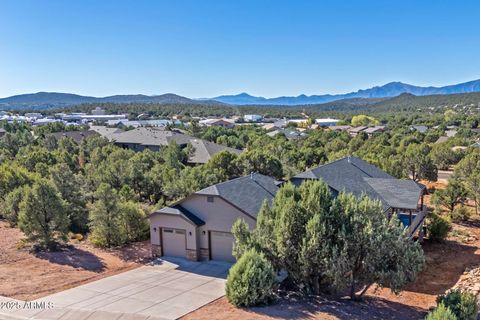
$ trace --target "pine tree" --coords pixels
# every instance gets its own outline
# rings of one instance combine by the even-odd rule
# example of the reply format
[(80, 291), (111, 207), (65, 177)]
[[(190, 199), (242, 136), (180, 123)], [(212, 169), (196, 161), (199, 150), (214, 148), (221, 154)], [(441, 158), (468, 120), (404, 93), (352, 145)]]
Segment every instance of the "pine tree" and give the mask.
[(55, 249), (59, 241), (65, 241), (68, 230), (69, 221), (68, 216), (65, 212), (65, 205), (58, 191), (52, 183), (46, 179), (42, 179), (36, 183), (26, 192), (20, 205), (19, 218), (19, 227), (25, 234), (28, 240), (35, 243), (40, 249)]

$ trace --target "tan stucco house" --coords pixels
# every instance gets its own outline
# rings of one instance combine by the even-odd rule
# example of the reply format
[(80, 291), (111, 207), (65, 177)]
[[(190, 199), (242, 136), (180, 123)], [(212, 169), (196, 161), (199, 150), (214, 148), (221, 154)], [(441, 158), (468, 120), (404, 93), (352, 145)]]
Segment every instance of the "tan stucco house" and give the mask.
[(259, 174), (253, 174), (231, 180), (211, 186), (194, 193), (171, 206), (163, 208), (149, 215), (152, 249), (152, 253), (157, 256), (166, 256), (185, 257), (190, 260), (209, 260), (236, 261), (232, 254), (233, 238), (231, 231), (233, 223), (239, 218), (244, 219), (251, 228), (255, 227), (257, 214), (264, 200), (271, 202), (278, 189), (277, 181), (269, 177)]

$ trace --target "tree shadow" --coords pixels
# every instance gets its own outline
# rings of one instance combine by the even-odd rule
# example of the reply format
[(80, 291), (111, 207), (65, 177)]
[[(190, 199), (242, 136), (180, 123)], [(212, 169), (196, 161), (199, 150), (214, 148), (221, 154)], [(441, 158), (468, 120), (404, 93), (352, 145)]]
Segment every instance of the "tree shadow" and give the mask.
[(462, 244), (456, 241), (447, 240), (442, 242), (436, 242), (428, 241), (424, 242), (423, 247), (426, 259), (426, 264), (425, 268), (418, 276), (415, 282), (406, 286), (403, 291), (408, 291), (433, 295), (443, 294), (449, 289), (455, 285), (468, 267), (476, 266), (480, 265), (480, 258), (479, 247), (472, 245)]
[(58, 251), (46, 252), (37, 252), (33, 254), (40, 259), (47, 260), (51, 263), (62, 265), (67, 265), (76, 268), (94, 272), (99, 273), (105, 270), (105, 266), (102, 260), (98, 257), (92, 253), (78, 248), (74, 246), (69, 245), (65, 246)]
[(278, 319), (297, 319), (316, 318), (319, 314), (328, 315), (339, 319), (358, 320), (371, 319), (375, 320), (392, 319), (424, 319), (426, 312), (422, 309), (387, 300), (380, 298), (367, 297), (363, 300), (359, 302), (353, 301), (349, 299), (343, 299), (331, 297), (321, 296), (313, 298), (304, 298), (300, 297), (294, 298), (283, 298), (272, 305), (264, 307), (257, 307), (245, 309), (247, 311), (256, 314), (263, 315)]
[(129, 262), (147, 263), (152, 260), (151, 245), (149, 240), (145, 241), (137, 242), (129, 244), (126, 246), (115, 251), (114, 254), (124, 261)]

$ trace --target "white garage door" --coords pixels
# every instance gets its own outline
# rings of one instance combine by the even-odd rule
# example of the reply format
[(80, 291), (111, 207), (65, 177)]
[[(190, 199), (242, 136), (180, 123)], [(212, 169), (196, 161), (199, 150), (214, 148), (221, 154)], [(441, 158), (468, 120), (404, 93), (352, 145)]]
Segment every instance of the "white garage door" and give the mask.
[(235, 262), (235, 259), (232, 254), (232, 251), (234, 239), (232, 234), (227, 232), (222, 232), (210, 231), (211, 241), (211, 252), (212, 260), (219, 260), (224, 261)]
[(163, 255), (165, 256), (182, 257), (186, 257), (186, 237), (185, 230), (167, 228), (163, 228), (162, 233)]

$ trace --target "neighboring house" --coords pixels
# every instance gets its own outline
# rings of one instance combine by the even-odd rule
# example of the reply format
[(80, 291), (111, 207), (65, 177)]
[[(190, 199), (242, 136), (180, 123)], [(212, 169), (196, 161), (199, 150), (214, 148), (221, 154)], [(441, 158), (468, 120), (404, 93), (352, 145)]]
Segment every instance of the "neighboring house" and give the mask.
[(410, 128), (411, 131), (416, 131), (421, 133), (425, 133), (427, 132), (429, 128), (426, 126), (416, 125), (412, 125)]
[(242, 151), (218, 144), (193, 137), (176, 131), (172, 131), (159, 128), (140, 127), (135, 129), (119, 133), (111, 134), (111, 140), (117, 145), (123, 148), (130, 149), (136, 151), (142, 151), (145, 149), (149, 149), (153, 151), (159, 151), (162, 146), (168, 146), (172, 141), (182, 147), (186, 147), (190, 143), (193, 147), (193, 152), (189, 158), (188, 163), (195, 164), (201, 164), (205, 163), (215, 154), (221, 151), (226, 150), (239, 155)]
[(353, 127), (349, 129), (348, 128), (348, 132), (351, 136), (355, 137), (356, 136), (368, 128), (367, 126), (361, 126), (357, 127)]
[(329, 126), (327, 129), (334, 131), (340, 132), (341, 131), (349, 131), (352, 127), (348, 125), (342, 125), (340, 126)]
[(278, 127), (273, 123), (267, 123), (262, 126), (262, 130), (263, 129), (267, 131), (276, 130), (281, 128), (279, 127)]
[(476, 142), (472, 144), (471, 143), (470, 147), (475, 148), (480, 148), (480, 142)]
[(0, 129), (0, 138), (1, 138), (7, 133), (5, 129), (1, 128)]
[(222, 151), (226, 150), (237, 155), (238, 155), (243, 151), (228, 147), (202, 139), (197, 139), (193, 138), (189, 142), (194, 149), (193, 153), (189, 158), (187, 162), (193, 164), (202, 164), (206, 163), (210, 160), (213, 155)]
[(372, 127), (369, 127), (362, 131), (362, 132), (366, 133), (369, 137), (371, 137), (377, 134), (383, 133), (385, 131), (386, 127), (384, 126), (376, 126)]
[(78, 143), (82, 142), (85, 138), (96, 135), (98, 135), (98, 133), (92, 130), (89, 130), (85, 131), (76, 131), (58, 132), (47, 134), (47, 136), (51, 136), (55, 138), (56, 140), (60, 140), (63, 138), (70, 138), (74, 140), (74, 141)]
[(320, 179), (327, 183), (331, 190), (334, 196), (343, 191), (350, 192), (357, 196), (364, 194), (381, 202), (386, 213), (389, 217), (393, 214), (397, 214), (400, 220), (408, 229), (411, 236), (418, 233), (423, 237), (422, 228), (426, 213), (426, 208), (423, 204), (423, 197), (425, 190), (424, 186), (412, 180), (401, 180), (393, 177), (376, 167), (358, 158), (350, 156), (309, 170), (294, 176), (291, 180), (293, 184), (299, 186), (304, 180)]
[(336, 126), (337, 124), (340, 120), (328, 118), (324, 118), (326, 119), (316, 119), (316, 122), (319, 126), (324, 127), (329, 127)]
[(439, 137), (435, 143), (443, 143), (447, 141), (448, 141), (449, 137), (447, 136), (443, 136)]
[(307, 137), (308, 135), (307, 133), (298, 131), (298, 130), (293, 129), (289, 129), (285, 128), (286, 129), (280, 129), (272, 131), (267, 133), (268, 136), (273, 137), (279, 134), (283, 134), (289, 140), (295, 140)]
[(445, 132), (445, 136), (449, 137), (453, 137), (457, 134), (457, 130), (446, 130)]
[(91, 125), (90, 128), (90, 130), (92, 130), (96, 132), (103, 137), (109, 140), (111, 140), (114, 135), (125, 131), (121, 130), (123, 129), (116, 128), (112, 128), (104, 126), (97, 126)]
[(152, 254), (158, 256), (166, 256), (185, 257), (190, 260), (218, 260), (234, 262), (235, 258), (231, 255), (234, 239), (231, 230), (233, 223), (239, 218), (244, 219), (252, 230), (256, 224), (256, 217), (264, 201), (271, 203), (278, 189), (278, 182), (271, 178), (260, 174), (252, 174), (211, 186), (196, 192), (171, 206), (165, 207), (152, 213), (149, 217), (152, 249)]
[(248, 114), (243, 116), (244, 120), (244, 121), (249, 122), (261, 122), (263, 120), (263, 116), (261, 115), (252, 114)]
[(235, 123), (226, 119), (207, 119), (199, 121), (199, 124), (208, 127), (213, 126), (217, 126), (225, 128), (233, 128), (235, 125)]

